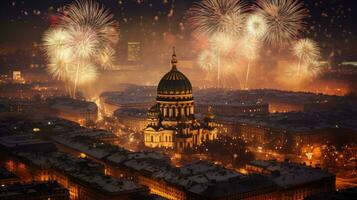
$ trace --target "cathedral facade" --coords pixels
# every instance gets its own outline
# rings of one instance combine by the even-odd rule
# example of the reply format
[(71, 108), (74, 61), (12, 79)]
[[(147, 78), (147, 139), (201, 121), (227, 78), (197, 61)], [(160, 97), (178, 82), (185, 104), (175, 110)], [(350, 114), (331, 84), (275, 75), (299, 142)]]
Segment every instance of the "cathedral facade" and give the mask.
[(151, 107), (148, 112), (148, 124), (144, 131), (144, 140), (145, 146), (152, 148), (172, 148), (179, 152), (192, 147), (199, 145), (205, 141), (209, 140), (213, 140), (217, 138), (217, 129), (214, 127), (213, 122), (214, 115), (209, 112), (202, 123), (195, 119), (194, 110), (194, 100), (192, 92), (192, 86), (188, 78), (181, 72), (177, 68), (177, 59), (175, 53), (174, 53), (171, 60), (172, 68), (168, 73), (166, 73), (160, 81), (157, 90), (156, 104)]

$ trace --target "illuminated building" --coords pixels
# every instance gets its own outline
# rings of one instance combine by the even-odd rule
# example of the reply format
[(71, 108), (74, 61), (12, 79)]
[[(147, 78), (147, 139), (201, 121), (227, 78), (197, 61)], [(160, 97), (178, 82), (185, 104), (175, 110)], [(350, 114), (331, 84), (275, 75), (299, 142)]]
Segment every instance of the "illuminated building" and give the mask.
[(292, 199), (301, 200), (309, 196), (323, 192), (330, 192), (335, 191), (335, 183), (336, 179), (335, 175), (321, 169), (309, 167), (301, 164), (287, 162), (267, 161), (255, 160), (248, 164), (247, 164), (245, 169), (250, 173), (256, 173), (261, 174), (267, 177), (271, 180), (276, 184), (278, 188), (277, 199), (285, 200)]
[[(60, 149), (76, 157), (80, 156), (81, 154), (85, 157), (105, 165), (105, 173), (118, 179), (125, 178), (137, 181), (140, 184), (149, 188), (151, 193), (170, 199), (206, 199), (212, 195), (212, 199), (235, 199), (244, 197), (248, 199), (270, 199), (275, 195), (275, 185), (263, 176), (245, 176), (236, 172), (214, 164), (204, 161), (199, 161), (180, 167), (176, 167), (171, 164), (168, 156), (155, 152), (133, 152), (119, 147), (106, 144), (94, 139), (90, 134), (80, 137), (72, 137), (76, 134), (68, 134), (66, 130), (61, 133), (57, 133), (51, 136), (51, 140), (55, 141), (58, 146), (62, 146)], [(213, 115), (207, 115), (208, 119)], [(240, 187), (240, 190), (235, 189)]]
[(154, 96), (156, 96), (156, 88), (149, 86), (139, 86), (128, 84), (120, 84), (120, 86), (126, 89), (123, 91), (105, 92), (100, 95), (100, 103), (108, 115), (114, 115), (118, 118), (115, 112), (120, 112), (121, 109), (129, 110), (132, 109), (141, 109), (145, 110), (145, 116), (147, 110), (154, 102)]
[(42, 200), (46, 199), (51, 200), (69, 200), (69, 191), (65, 188), (55, 181), (50, 181), (48, 182), (38, 182), (27, 184), (16, 184), (4, 187), (0, 187), (0, 199), (5, 200)]
[(302, 102), (298, 103), (284, 102), (280, 102), (270, 101), (269, 104), (269, 112), (272, 113), (279, 113), (296, 112), (300, 112), (304, 111), (304, 106)]
[(23, 81), (21, 74), (21, 71), (13, 71), (13, 72), (12, 76), (13, 74), (12, 78), (13, 76), (13, 81), (15, 82), (19, 82)]
[(196, 145), (199, 145), (205, 141), (209, 140), (213, 140), (217, 138), (217, 129), (207, 124), (202, 124), (195, 119), (194, 112), (194, 101), (192, 93), (192, 87), (188, 78), (181, 72), (177, 68), (177, 59), (174, 51), (171, 62), (173, 68), (167, 73), (166, 73), (160, 81), (157, 90), (156, 104), (149, 109), (148, 114), (148, 124), (144, 132), (144, 140), (145, 146), (153, 148), (172, 148), (178, 151), (183, 151), (184, 149), (191, 148)]
[[(9, 135), (0, 137), (0, 165), (5, 167), (9, 171), (13, 173), (20, 178), (22, 183), (29, 183), (33, 181), (56, 181), (69, 190), (70, 199), (99, 199), (103, 200), (126, 199), (130, 199), (130, 196), (137, 193), (147, 193), (147, 189), (132, 181), (116, 178), (106, 176), (104, 165), (99, 162), (95, 162), (87, 158), (87, 152), (85, 153), (81, 152), (79, 157), (58, 150), (53, 143), (37, 138), (41, 133), (31, 133), (29, 134), (22, 134)], [(102, 132), (87, 133), (100, 141), (103, 134)], [(92, 146), (88, 154), (96, 152), (94, 147)], [(76, 139), (85, 141), (85, 137), (76, 137)], [(86, 134), (79, 131), (76, 135)], [(102, 142), (98, 142), (98, 145), (105, 144)]]
[(128, 49), (127, 60), (130, 62), (138, 62), (142, 60), (141, 55), (141, 43), (139, 42), (128, 42)]
[(53, 114), (59, 117), (69, 120), (77, 122), (81, 124), (84, 124), (87, 120), (96, 121), (98, 116), (98, 109), (97, 105), (93, 102), (79, 100), (68, 98), (64, 98), (59, 97), (51, 99), (48, 102), (50, 108), (53, 112)]
[[(129, 179), (147, 187), (151, 193), (170, 199), (206, 199), (250, 199), (254, 200), (279, 199), (287, 199), (291, 196), (295, 199), (301, 199), (307, 195), (314, 194), (318, 191), (325, 192), (334, 187), (334, 175), (320, 169), (307, 167), (299, 164), (290, 163), (284, 164), (272, 162), (259, 161), (252, 163), (246, 171), (259, 174), (242, 174), (215, 164), (204, 161), (198, 161), (178, 167), (171, 164), (168, 156), (155, 152), (134, 152), (108, 143), (102, 140), (104, 133), (95, 131), (62, 121), (52, 120), (47, 130), (54, 133), (47, 136), (49, 140), (56, 144), (60, 151), (50, 152), (40, 148), (35, 153), (30, 151), (18, 153), (3, 145), (7, 150), (0, 151), (3, 165), (23, 180), (39, 180), (43, 181), (50, 180), (56, 180), (68, 189), (72, 198), (78, 198), (107, 199), (104, 192), (107, 181), (103, 178), (103, 174), (120, 180)], [(3, 144), (8, 143), (13, 143), (10, 136), (0, 137)], [(17, 143), (32, 143), (37, 144), (39, 143), (19, 136), (18, 140), (25, 140)], [(212, 113), (206, 116), (207, 125), (214, 123)], [(114, 196), (123, 197), (122, 191), (118, 194), (114, 192)], [(130, 194), (137, 193), (142, 190), (130, 190)], [(34, 123), (29, 121), (23, 125), (27, 126)], [(47, 119), (41, 124), (49, 124)], [(98, 184), (94, 189), (91, 184)], [(35, 123), (40, 129), (44, 128)], [(41, 134), (36, 132), (31, 135)], [(68, 171), (69, 167), (74, 170)]]
[(204, 104), (199, 104), (195, 107), (197, 107), (197, 112), (202, 113), (206, 110), (211, 106), (214, 113), (218, 115), (230, 116), (249, 115), (257, 115), (268, 114), (269, 112), (269, 108), (268, 104), (255, 104), (245, 105), (243, 104), (239, 105), (235, 105), (215, 104), (214, 103), (210, 105)]
[(304, 199), (305, 200), (355, 200), (357, 196), (357, 187), (353, 187), (355, 188), (350, 188), (342, 190), (331, 192), (326, 192), (319, 194), (310, 196)]
[(142, 152), (143, 153), (131, 153), (125, 157), (119, 153), (111, 155), (107, 159), (115, 164), (110, 171), (112, 176), (127, 176), (131, 177), (134, 175), (140, 184), (147, 186), (150, 190), (150, 192), (168, 199), (181, 200), (187, 199), (198, 200), (205, 200), (210, 199), (214, 200), (227, 199), (250, 199), (254, 200), (273, 199), (276, 195), (276, 185), (266, 177), (259, 175), (254, 175), (246, 176), (205, 161), (199, 161), (188, 164), (179, 168), (174, 167), (167, 163), (163, 158), (159, 158), (155, 154)]
[(118, 119), (119, 123), (123, 125), (127, 128), (131, 129), (135, 131), (140, 131), (144, 130), (147, 126), (147, 119), (146, 115), (147, 109), (127, 108), (119, 108), (121, 109), (117, 109), (114, 113), (114, 116)]
[(101, 199), (106, 200), (113, 199), (130, 199), (130, 196), (139, 193), (145, 193), (148, 191), (133, 181), (113, 178), (114, 177), (109, 177), (104, 174), (104, 167), (99, 163), (94, 162), (87, 159), (73, 157), (68, 154), (57, 151), (52, 152), (38, 152), (34, 153), (30, 152), (17, 152), (16, 155), (4, 154), (1, 155), (4, 160), (2, 160), (9, 171), (11, 171), (21, 178), (21, 181), (27, 183), (34, 181), (56, 181), (69, 190), (70, 199)]
[(219, 116), (230, 116), (253, 115), (264, 115), (269, 114), (269, 107), (268, 102), (262, 100), (265, 98), (260, 97), (261, 91), (232, 90), (207, 89), (202, 89), (197, 91), (196, 98), (196, 113), (204, 113), (208, 107), (212, 107), (212, 112)]

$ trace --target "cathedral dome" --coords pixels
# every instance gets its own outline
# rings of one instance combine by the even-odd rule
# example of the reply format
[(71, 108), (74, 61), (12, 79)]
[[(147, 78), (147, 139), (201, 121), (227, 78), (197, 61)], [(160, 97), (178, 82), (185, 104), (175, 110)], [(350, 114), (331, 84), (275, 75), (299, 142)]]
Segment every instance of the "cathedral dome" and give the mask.
[(172, 57), (172, 62), (171, 60), (172, 65), (172, 69), (167, 73), (166, 73), (160, 81), (157, 89), (157, 93), (163, 95), (168, 95), (173, 94), (171, 95), (184, 94), (192, 94), (192, 86), (188, 78), (181, 72), (177, 69), (176, 64), (177, 66), (177, 61), (175, 53), (174, 53)]

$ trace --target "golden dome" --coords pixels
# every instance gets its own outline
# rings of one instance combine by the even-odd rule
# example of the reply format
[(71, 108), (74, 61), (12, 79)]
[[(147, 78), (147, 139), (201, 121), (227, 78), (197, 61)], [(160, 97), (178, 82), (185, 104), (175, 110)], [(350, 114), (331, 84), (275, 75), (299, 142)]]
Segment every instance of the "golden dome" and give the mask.
[(184, 94), (192, 94), (192, 86), (188, 78), (181, 72), (177, 69), (177, 61), (175, 53), (172, 56), (172, 62), (171, 60), (172, 65), (172, 69), (167, 73), (166, 73), (160, 81), (158, 85), (157, 91), (158, 95), (168, 95), (173, 94), (171, 95)]

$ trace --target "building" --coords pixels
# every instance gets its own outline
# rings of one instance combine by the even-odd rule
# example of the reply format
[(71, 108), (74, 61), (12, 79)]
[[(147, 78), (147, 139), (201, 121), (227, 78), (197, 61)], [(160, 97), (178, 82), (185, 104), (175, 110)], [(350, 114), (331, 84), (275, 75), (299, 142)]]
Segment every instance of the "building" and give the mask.
[(98, 116), (98, 109), (97, 105), (93, 102), (86, 101), (73, 99), (64, 97), (58, 97), (48, 100), (48, 102), (49, 108), (53, 111), (54, 115), (55, 115), (62, 118), (80, 123), (80, 124), (84, 124), (84, 122), (89, 121), (96, 121)]
[(141, 55), (141, 43), (139, 42), (128, 42), (128, 46), (127, 59), (129, 62), (140, 62), (142, 60)]
[[(198, 161), (178, 167), (171, 164), (168, 156), (155, 152), (142, 151), (135, 152), (110, 144), (106, 140), (108, 134), (85, 128), (65, 120), (45, 120), (12, 121), (11, 126), (7, 122), (6, 127), (10, 128), (11, 132), (5, 131), (4, 141), (9, 141), (10, 136), (23, 131), (31, 130), (35, 127), (45, 130), (39, 123), (46, 127), (46, 134), (41, 134), (42, 131), (30, 134), (37, 136), (45, 136), (47, 141), (51, 141), (57, 146), (58, 150), (44, 152), (39, 150), (35, 152), (27, 151), (17, 152), (0, 142), (0, 163), (23, 180), (35, 180), (39, 181), (56, 180), (70, 191), (70, 199), (140, 199), (137, 194), (145, 199), (151, 199), (147, 194), (149, 188), (151, 194), (159, 195), (164, 198), (184, 200), (191, 199), (207, 200), (240, 199), (265, 200), (270, 199), (301, 199), (318, 191), (325, 192), (334, 188), (334, 176), (320, 169), (292, 163), (279, 163), (272, 161), (256, 161), (251, 164), (252, 168), (246, 171), (255, 172), (251, 174), (242, 174), (215, 164), (204, 161)], [(18, 137), (18, 145), (27, 142), (37, 145), (38, 141), (32, 141), (24, 137)], [(14, 126), (18, 127), (15, 131), (12, 127)]]
[(278, 188), (278, 194), (277, 198), (283, 200), (293, 199), (294, 200), (301, 200), (306, 197), (324, 192), (332, 192), (336, 190), (335, 185), (336, 179), (335, 175), (328, 172), (324, 170), (307, 166), (300, 164), (287, 162), (268, 161), (256, 160), (246, 165), (246, 169), (249, 173), (253, 173), (264, 175), (276, 184)]
[(214, 164), (204, 161), (197, 161), (178, 168), (171, 165), (155, 153), (141, 152), (143, 153), (131, 153), (127, 155), (123, 155), (119, 153), (111, 155), (107, 158), (113, 167), (109, 167), (109, 173), (115, 177), (125, 174), (132, 176), (141, 184), (147, 186), (152, 194), (157, 194), (168, 199), (179, 200), (191, 199), (192, 200), (206, 200), (210, 199), (214, 200), (229, 199), (256, 199), (254, 200), (273, 199), (276, 195), (276, 185), (270, 180), (264, 176), (260, 175), (251, 175), (247, 176)]
[(218, 115), (229, 116), (250, 115), (264, 115), (269, 114), (269, 108), (268, 104), (259, 104), (243, 105), (245, 104), (238, 105), (234, 105), (214, 104), (210, 105), (204, 104), (200, 104), (197, 106), (197, 110), (199, 113), (203, 113), (205, 109), (206, 110), (211, 106), (213, 110), (214, 113)]
[(20, 180), (17, 176), (6, 169), (2, 167), (0, 167), (0, 186), (3, 187), (14, 184), (15, 183), (20, 181)]
[(13, 71), (13, 81), (16, 82), (22, 82), (23, 80), (22, 76), (21, 75), (21, 71)]
[(206, 122), (202, 124), (195, 119), (194, 110), (194, 101), (192, 93), (192, 87), (188, 78), (181, 72), (177, 68), (177, 59), (174, 51), (171, 62), (172, 68), (160, 81), (157, 90), (156, 104), (151, 107), (148, 112), (148, 124), (144, 132), (144, 139), (145, 146), (153, 148), (172, 148), (178, 151), (182, 151), (187, 148), (191, 148), (196, 145), (198, 145), (207, 140), (214, 140), (217, 136), (217, 130)]
[(156, 91), (156, 87), (150, 86), (140, 86), (129, 84), (120, 84), (120, 88), (124, 88), (124, 90), (122, 91), (105, 92), (100, 95), (100, 102), (101, 108), (103, 108), (105, 113), (109, 116), (114, 114), (116, 116), (115, 112), (124, 109), (145, 109), (145, 116), (147, 110), (155, 101)]
[(210, 89), (200, 89), (195, 93), (196, 97), (196, 104), (195, 108), (196, 113), (205, 113), (208, 107), (212, 107), (212, 111), (215, 115), (220, 116), (230, 116), (255, 115), (265, 115), (269, 114), (269, 104), (263, 98), (259, 96), (259, 92), (252, 91), (232, 90)]
[(128, 107), (130, 108), (123, 108), (117, 109), (114, 113), (114, 115), (120, 124), (124, 125), (125, 127), (135, 131), (141, 131), (145, 129), (147, 125), (147, 115), (146, 117), (147, 109), (139, 108), (132, 108)]
[[(4, 166), (7, 170), (18, 176), (22, 183), (30, 183), (34, 181), (56, 181), (69, 191), (69, 198), (74, 200), (85, 199), (102, 199), (100, 200), (131, 199), (132, 195), (139, 193), (147, 194), (148, 190), (140, 185), (133, 181), (120, 178), (114, 178), (106, 174), (105, 166), (101, 163), (93, 161), (87, 158), (86, 154), (82, 153), (77, 156), (71, 155), (57, 144), (58, 150), (53, 143), (51, 147), (43, 148), (44, 141), (40, 139), (32, 139), (31, 134), (25, 135), (16, 135), (0, 137), (0, 166)], [(92, 137), (97, 139), (99, 145), (104, 144), (102, 141), (102, 133), (87, 133)], [(83, 133), (72, 133), (71, 136), (76, 134), (76, 139), (86, 141), (86, 137), (80, 135)], [(87, 145), (89, 153), (97, 152), (93, 146)], [(15, 151), (13, 146), (20, 147)], [(98, 152), (93, 155), (101, 155)], [(37, 137), (41, 134), (36, 132)], [(35, 150), (30, 151), (31, 147)]]
[(357, 187), (353, 187), (355, 188), (351, 188), (337, 191), (331, 192), (327, 192), (311, 196), (304, 199), (305, 200), (353, 200), (357, 199)]
[[(48, 141), (46, 141), (39, 139), (38, 138), (35, 134), (13, 134), (15, 135), (12, 135), (0, 137), (0, 149), (5, 148), (11, 151), (25, 151), (30, 152), (49, 151), (53, 151), (54, 147), (52, 143)], [(42, 129), (36, 127), (31, 131), (34, 133), (40, 132), (41, 130)]]
[(69, 191), (65, 188), (55, 181), (51, 181), (47, 182), (38, 182), (27, 184), (14, 184), (9, 186), (3, 187), (0, 188), (0, 199), (5, 200), (42, 200), (46, 199), (51, 200), (69, 200)]

